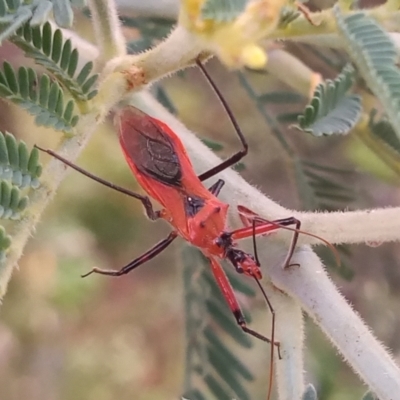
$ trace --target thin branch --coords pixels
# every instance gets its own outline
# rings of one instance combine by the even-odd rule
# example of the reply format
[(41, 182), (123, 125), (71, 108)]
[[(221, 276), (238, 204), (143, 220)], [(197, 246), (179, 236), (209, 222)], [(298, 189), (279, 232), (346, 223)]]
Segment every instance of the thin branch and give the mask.
[(148, 84), (167, 76), (178, 70), (194, 64), (194, 61), (203, 50), (200, 41), (193, 35), (184, 28), (177, 26), (166, 39), (148, 51), (139, 54), (116, 57), (110, 60), (106, 65), (102, 73), (98, 96), (94, 99), (96, 106), (100, 111), (102, 118), (116, 104), (125, 98), (126, 94), (141, 90)]
[(91, 14), (93, 26), (94, 28), (96, 41), (100, 51), (100, 56), (103, 63), (115, 57), (125, 55), (126, 53), (126, 42), (121, 29), (117, 13), (115, 1), (111, 0), (89, 0), (88, 4)]
[(351, 366), (376, 394), (381, 400), (397, 399), (400, 388), (400, 372), (399, 368), (389, 354), (374, 336), (358, 315), (345, 300), (328, 276), (317, 256), (309, 248), (305, 247), (297, 252), (292, 261), (299, 263), (300, 267), (294, 267), (290, 271), (286, 271), (281, 268), (273, 268), (270, 272), (274, 283), (301, 302), (302, 306), (321, 328)]
[[(400, 207), (393, 208), (350, 211), (342, 212), (343, 211), (324, 213), (296, 213), (296, 217), (302, 221), (302, 229), (322, 237), (334, 244), (346, 243), (385, 242), (396, 241), (400, 241)], [(303, 236), (301, 243), (318, 244), (317, 240), (313, 238)]]

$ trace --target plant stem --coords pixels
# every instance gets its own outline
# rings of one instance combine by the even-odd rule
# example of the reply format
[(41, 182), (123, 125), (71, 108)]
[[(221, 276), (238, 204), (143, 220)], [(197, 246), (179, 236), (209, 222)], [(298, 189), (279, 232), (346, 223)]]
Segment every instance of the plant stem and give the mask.
[(107, 61), (118, 56), (126, 55), (126, 42), (121, 29), (116, 8), (116, 4), (114, 0), (89, 0), (88, 5), (91, 12), (92, 21), (95, 33), (97, 44), (100, 51), (100, 62), (104, 64)]

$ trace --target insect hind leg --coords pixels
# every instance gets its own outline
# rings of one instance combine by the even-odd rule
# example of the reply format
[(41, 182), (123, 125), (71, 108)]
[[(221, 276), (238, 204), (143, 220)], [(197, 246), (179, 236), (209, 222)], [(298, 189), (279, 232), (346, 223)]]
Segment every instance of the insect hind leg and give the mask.
[[(239, 304), (237, 300), (232, 287), (228, 280), (228, 279), (220, 264), (213, 258), (209, 258), (212, 269), (213, 274), (222, 293), (227, 302), (232, 313), (237, 323), (244, 332), (249, 334), (254, 337), (268, 343), (272, 344), (272, 340), (261, 334), (253, 330), (247, 326), (243, 313), (240, 308)], [(273, 344), (277, 347), (278, 351), (279, 358), (281, 358), (280, 349), (280, 343), (274, 340)]]

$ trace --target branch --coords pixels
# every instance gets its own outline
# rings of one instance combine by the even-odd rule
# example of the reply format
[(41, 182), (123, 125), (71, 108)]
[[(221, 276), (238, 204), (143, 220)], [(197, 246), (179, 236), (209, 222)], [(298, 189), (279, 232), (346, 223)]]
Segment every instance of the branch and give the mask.
[(126, 42), (121, 29), (116, 9), (115, 1), (111, 0), (89, 0), (88, 4), (91, 14), (92, 21), (95, 33), (95, 36), (103, 63), (112, 58), (126, 54)]
[[(400, 207), (393, 208), (362, 210), (342, 212), (343, 211), (324, 213), (297, 213), (294, 215), (302, 221), (302, 229), (306, 231), (322, 237), (330, 242), (338, 244), (343, 243), (387, 242), (400, 240)], [(300, 243), (317, 244), (318, 240), (308, 237), (303, 237)]]
[(188, 66), (193, 64), (195, 60), (203, 50), (203, 48), (197, 38), (185, 29), (178, 25), (165, 40), (153, 48), (143, 53), (118, 57), (111, 59), (106, 65), (102, 73), (101, 82), (98, 95), (95, 99), (96, 105), (99, 109), (102, 116), (106, 115), (110, 109), (120, 101), (124, 99), (127, 94), (143, 89), (148, 84), (158, 80)]
[(400, 387), (400, 371), (397, 365), (384, 348), (376, 339), (368, 328), (343, 297), (326, 273), (318, 257), (309, 248), (301, 248), (296, 254), (292, 261), (298, 263), (302, 266), (286, 271), (279, 267), (271, 270), (271, 277), (275, 284), (297, 299), (308, 313), (321, 328), (344, 357), (362, 379), (376, 394), (382, 400), (397, 399)]

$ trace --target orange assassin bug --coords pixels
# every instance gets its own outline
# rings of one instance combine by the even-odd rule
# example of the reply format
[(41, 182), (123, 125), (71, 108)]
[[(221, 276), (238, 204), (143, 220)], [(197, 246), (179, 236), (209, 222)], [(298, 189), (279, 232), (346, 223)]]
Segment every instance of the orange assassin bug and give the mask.
[[(244, 227), (230, 231), (227, 226), (227, 214), (229, 206), (217, 198), (224, 184), (224, 180), (218, 179), (208, 190), (201, 182), (232, 166), (242, 159), (248, 153), (248, 145), (230, 109), (202, 64), (197, 60), (198, 65), (215, 91), (228, 115), (242, 144), (243, 148), (221, 163), (197, 176), (184, 147), (177, 135), (164, 123), (131, 106), (127, 106), (117, 111), (114, 120), (123, 152), (127, 162), (140, 185), (150, 197), (133, 192), (97, 177), (75, 165), (51, 150), (37, 148), (58, 159), (77, 171), (104, 185), (141, 201), (149, 220), (165, 219), (174, 229), (170, 234), (142, 255), (136, 258), (119, 270), (105, 270), (94, 268), (83, 277), (95, 273), (112, 276), (120, 276), (126, 274), (159, 254), (165, 249), (179, 236), (200, 249), (209, 260), (213, 274), (237, 323), (244, 332), (271, 344), (271, 363), (268, 399), (270, 398), (272, 385), (274, 345), (278, 347), (278, 354), (280, 359), (279, 342), (275, 342), (275, 312), (260, 282), (262, 276), (255, 243), (255, 235), (264, 235), (282, 228), (292, 230), (294, 233), (284, 266), (288, 267), (300, 232), (300, 221), (292, 217), (270, 221), (264, 220), (242, 206), (238, 208)], [(218, 259), (227, 259), (237, 271), (255, 279), (264, 296), (272, 316), (272, 331), (270, 339), (248, 327), (233, 290)], [(237, 248), (236, 241), (248, 237), (253, 237), (255, 256)], [(150, 196), (163, 206), (161, 210), (154, 210)], [(286, 226), (295, 225), (293, 229)]]

